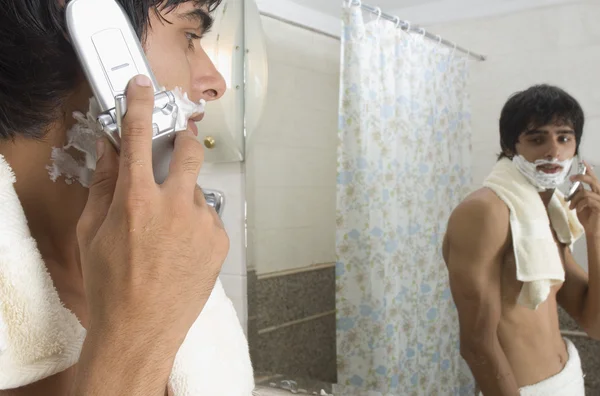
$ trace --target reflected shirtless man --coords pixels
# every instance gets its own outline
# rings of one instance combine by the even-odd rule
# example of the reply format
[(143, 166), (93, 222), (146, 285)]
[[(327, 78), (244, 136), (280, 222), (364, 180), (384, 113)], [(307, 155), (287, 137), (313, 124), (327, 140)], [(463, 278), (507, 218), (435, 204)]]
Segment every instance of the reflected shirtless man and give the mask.
[[(443, 245), (443, 253), (448, 269), (452, 294), (458, 310), (461, 340), (461, 354), (468, 364), (483, 395), (489, 396), (537, 395), (584, 396), (583, 376), (577, 350), (570, 341), (563, 338), (559, 329), (558, 304), (594, 339), (600, 339), (600, 183), (588, 164), (588, 173), (570, 179), (582, 181), (590, 190), (580, 188), (569, 204), (586, 235), (589, 266), (589, 275), (575, 262), (570, 246), (560, 242), (555, 229), (548, 222), (564, 272), (564, 281), (552, 286), (544, 301), (534, 308), (524, 306), (517, 301), (525, 283), (518, 281), (509, 206), (490, 188), (484, 187), (471, 194), (452, 212)], [(578, 153), (583, 131), (584, 115), (577, 101), (561, 89), (541, 84), (513, 95), (504, 106), (500, 120), (500, 136), (502, 151), (498, 160), (518, 170), (517, 175), (534, 187), (532, 197), (537, 197), (537, 191), (547, 213), (557, 185), (566, 179), (572, 160)]]

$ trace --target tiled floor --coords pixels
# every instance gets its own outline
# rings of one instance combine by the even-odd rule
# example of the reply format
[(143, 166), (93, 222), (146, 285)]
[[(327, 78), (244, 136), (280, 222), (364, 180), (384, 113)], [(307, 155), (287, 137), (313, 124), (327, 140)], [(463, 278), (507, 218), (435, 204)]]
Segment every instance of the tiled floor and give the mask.
[[(294, 378), (293, 379), (282, 375), (260, 375), (260, 374), (255, 377), (255, 381), (257, 388), (282, 389), (280, 390), (293, 388), (296, 392), (291, 392), (287, 389), (286, 394), (293, 393), (315, 395), (320, 395), (323, 390), (328, 394), (331, 394), (332, 390), (332, 384), (312, 379)], [(262, 396), (262, 393), (258, 394)]]
[(284, 374), (292, 379), (301, 378), (310, 378), (320, 381), (332, 383), (337, 380), (336, 355), (335, 280), (335, 270), (332, 266), (322, 269), (318, 269), (283, 276), (258, 279), (255, 273), (248, 272), (248, 338), (253, 365), (256, 372)]

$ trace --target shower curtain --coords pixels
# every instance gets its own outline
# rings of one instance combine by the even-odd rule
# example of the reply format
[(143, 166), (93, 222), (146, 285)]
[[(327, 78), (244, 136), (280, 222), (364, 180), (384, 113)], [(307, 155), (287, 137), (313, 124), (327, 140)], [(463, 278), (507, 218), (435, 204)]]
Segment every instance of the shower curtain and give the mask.
[(342, 58), (337, 187), (336, 284), (338, 377), (335, 395), (473, 395), (474, 384), (470, 371), (459, 355), (459, 330), (456, 310), (451, 297), (446, 269), (441, 254), (442, 239), (451, 210), (464, 198), (471, 185), (470, 109), (467, 92), (468, 66), (466, 57), (427, 39), (418, 33), (409, 34), (387, 21), (366, 15), (356, 6), (345, 6), (343, 13)]

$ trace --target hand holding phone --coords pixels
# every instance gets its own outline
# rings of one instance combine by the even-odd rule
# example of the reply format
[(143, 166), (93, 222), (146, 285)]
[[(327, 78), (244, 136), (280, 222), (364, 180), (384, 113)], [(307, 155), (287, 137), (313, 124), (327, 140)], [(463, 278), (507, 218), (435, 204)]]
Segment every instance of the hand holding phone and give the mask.
[[(576, 181), (571, 184), (565, 197), (566, 202), (567, 201), (571, 201), (574, 196), (577, 192), (581, 186), (581, 181)], [(587, 167), (583, 161), (578, 162), (578, 167), (577, 174), (584, 175), (587, 173)]]
[[(202, 165), (203, 153), (202, 145), (189, 130), (177, 134), (171, 166), (165, 182), (160, 186), (155, 183), (152, 168), (152, 127), (153, 93), (149, 86), (132, 82), (128, 89), (129, 110), (123, 120), (120, 157), (110, 143), (100, 144), (98, 161), (90, 188), (88, 201), (77, 227), (77, 233), (90, 324), (78, 365), (82, 368), (75, 380), (75, 394), (134, 394), (153, 395), (164, 394), (177, 351), (208, 300), (229, 249), (229, 240), (219, 217), (207, 203), (196, 181)], [(124, 376), (118, 374), (137, 364), (135, 374)], [(147, 346), (156, 343), (151, 349)]]

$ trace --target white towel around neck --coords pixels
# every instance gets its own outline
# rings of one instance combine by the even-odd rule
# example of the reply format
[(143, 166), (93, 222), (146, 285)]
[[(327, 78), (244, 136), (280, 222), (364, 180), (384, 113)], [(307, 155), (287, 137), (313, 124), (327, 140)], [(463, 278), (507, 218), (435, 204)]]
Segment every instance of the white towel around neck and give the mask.
[(584, 232), (575, 212), (569, 209), (563, 195), (559, 190), (555, 190), (547, 210), (537, 190), (519, 171), (510, 159), (505, 158), (498, 161), (490, 174), (482, 184), (494, 191), (510, 210), (510, 223), (516, 266), (516, 278), (524, 283), (518, 299), (519, 304), (534, 310), (547, 299), (552, 286), (565, 282), (565, 274), (558, 248), (554, 240), (550, 223), (561, 243), (571, 246)]
[[(62, 304), (34, 240), (31, 236), (25, 215), (14, 188), (15, 176), (5, 159), (0, 154), (0, 390), (21, 387), (61, 372), (77, 363), (86, 333), (76, 316)], [(219, 280), (209, 299), (178, 352), (168, 384), (175, 396), (250, 396), (254, 387), (253, 371), (250, 360), (247, 341), (231, 301), (226, 295)]]

